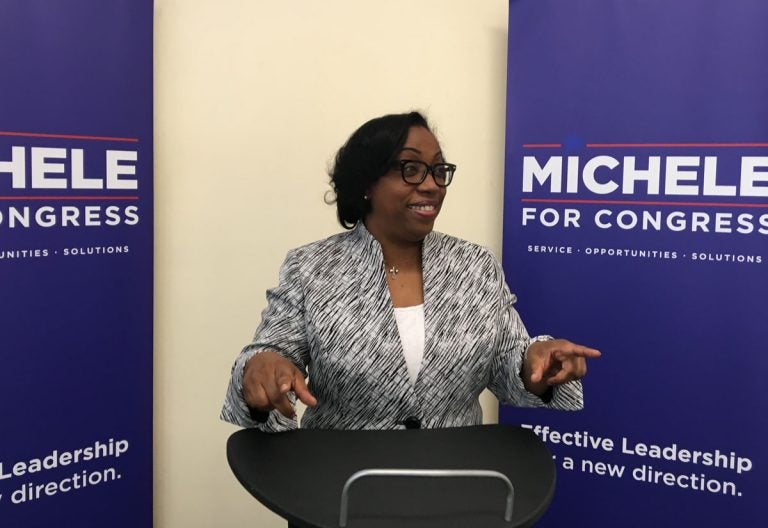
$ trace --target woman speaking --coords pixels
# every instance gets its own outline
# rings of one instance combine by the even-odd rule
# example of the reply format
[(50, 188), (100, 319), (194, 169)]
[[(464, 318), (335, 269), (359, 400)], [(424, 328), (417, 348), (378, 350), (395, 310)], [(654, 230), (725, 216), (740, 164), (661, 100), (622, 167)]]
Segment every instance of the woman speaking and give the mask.
[(580, 379), (586, 374), (586, 359), (599, 357), (599, 351), (549, 336), (530, 338), (516, 310), (497, 259), (483, 247), (432, 230), (457, 167), (447, 162), (425, 118), (417, 112), (379, 117), (362, 125), (338, 152), (331, 175), (339, 222), (347, 231), (290, 251), (281, 267), (279, 285), (267, 292), (268, 303), (251, 344), (244, 348), (235, 362), (221, 417), (240, 426), (280, 431), (298, 427), (294, 407), (297, 396), (307, 407), (300, 425), (305, 428), (364, 429), (428, 428), (477, 425), (483, 420), (478, 396), (487, 387), (501, 402), (519, 406), (577, 410), (584, 406)]

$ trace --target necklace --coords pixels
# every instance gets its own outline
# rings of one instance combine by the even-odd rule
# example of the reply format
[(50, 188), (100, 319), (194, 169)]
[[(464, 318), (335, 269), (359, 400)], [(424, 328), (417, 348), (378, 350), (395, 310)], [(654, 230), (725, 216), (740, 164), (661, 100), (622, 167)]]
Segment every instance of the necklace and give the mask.
[[(399, 269), (394, 265), (392, 265), (387, 271), (390, 275), (393, 280), (399, 272)], [(386, 269), (386, 264), (385, 267)]]

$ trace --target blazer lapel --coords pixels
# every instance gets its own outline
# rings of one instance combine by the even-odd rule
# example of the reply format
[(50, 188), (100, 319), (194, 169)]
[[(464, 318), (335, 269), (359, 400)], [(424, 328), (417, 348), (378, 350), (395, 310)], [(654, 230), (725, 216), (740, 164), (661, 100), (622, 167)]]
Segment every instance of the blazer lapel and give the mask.
[(433, 305), (435, 292), (433, 287), (439, 250), (437, 246), (438, 237), (431, 231), (424, 240), (422, 246), (422, 264), (424, 308), (424, 349), (421, 367), (414, 388), (418, 397), (422, 391), (425, 376), (429, 374), (428, 370), (434, 356), (435, 328), (434, 312)]
[(377, 333), (380, 346), (368, 352), (375, 358), (375, 364), (382, 366), (379, 378), (383, 380), (391, 391), (408, 400), (413, 401), (413, 388), (410, 383), (392, 301), (386, 280), (384, 260), (380, 245), (360, 222), (355, 228), (363, 248), (358, 263), (361, 280), (358, 290), (361, 294), (360, 310), (372, 310), (377, 316), (373, 319), (374, 323), (369, 331)]

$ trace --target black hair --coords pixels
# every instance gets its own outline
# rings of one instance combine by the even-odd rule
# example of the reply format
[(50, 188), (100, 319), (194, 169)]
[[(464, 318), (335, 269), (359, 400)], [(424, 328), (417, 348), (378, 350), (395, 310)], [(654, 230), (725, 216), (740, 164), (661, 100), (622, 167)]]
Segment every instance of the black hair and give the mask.
[(416, 126), (430, 130), (427, 120), (421, 113), (415, 112), (387, 115), (370, 120), (357, 129), (339, 150), (335, 157), (334, 165), (330, 172), (331, 185), (335, 194), (338, 221), (346, 229), (351, 229), (371, 211), (370, 202), (365, 197), (368, 190), (376, 181), (388, 172), (407, 139), (409, 128)]

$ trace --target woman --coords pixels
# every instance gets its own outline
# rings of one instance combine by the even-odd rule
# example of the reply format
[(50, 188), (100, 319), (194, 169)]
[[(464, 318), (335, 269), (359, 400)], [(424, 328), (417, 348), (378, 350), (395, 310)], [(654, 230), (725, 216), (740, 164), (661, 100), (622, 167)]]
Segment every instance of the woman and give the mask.
[(580, 378), (586, 374), (585, 358), (599, 357), (599, 351), (546, 336), (530, 339), (513, 305), (514, 297), (509, 291), (498, 262), (486, 248), (432, 231), (456, 167), (446, 161), (423, 115), (413, 112), (374, 119), (361, 126), (338, 152), (331, 176), (339, 221), (348, 231), (290, 251), (281, 269), (279, 287), (268, 291), (268, 304), (254, 338), (236, 360), (221, 418), (239, 425), (273, 431), (297, 428), (294, 409), (295, 396), (307, 405), (301, 427), (345, 429), (460, 426), (481, 424), (482, 416), (478, 395), (488, 387), (504, 404), (576, 410), (583, 406)]

